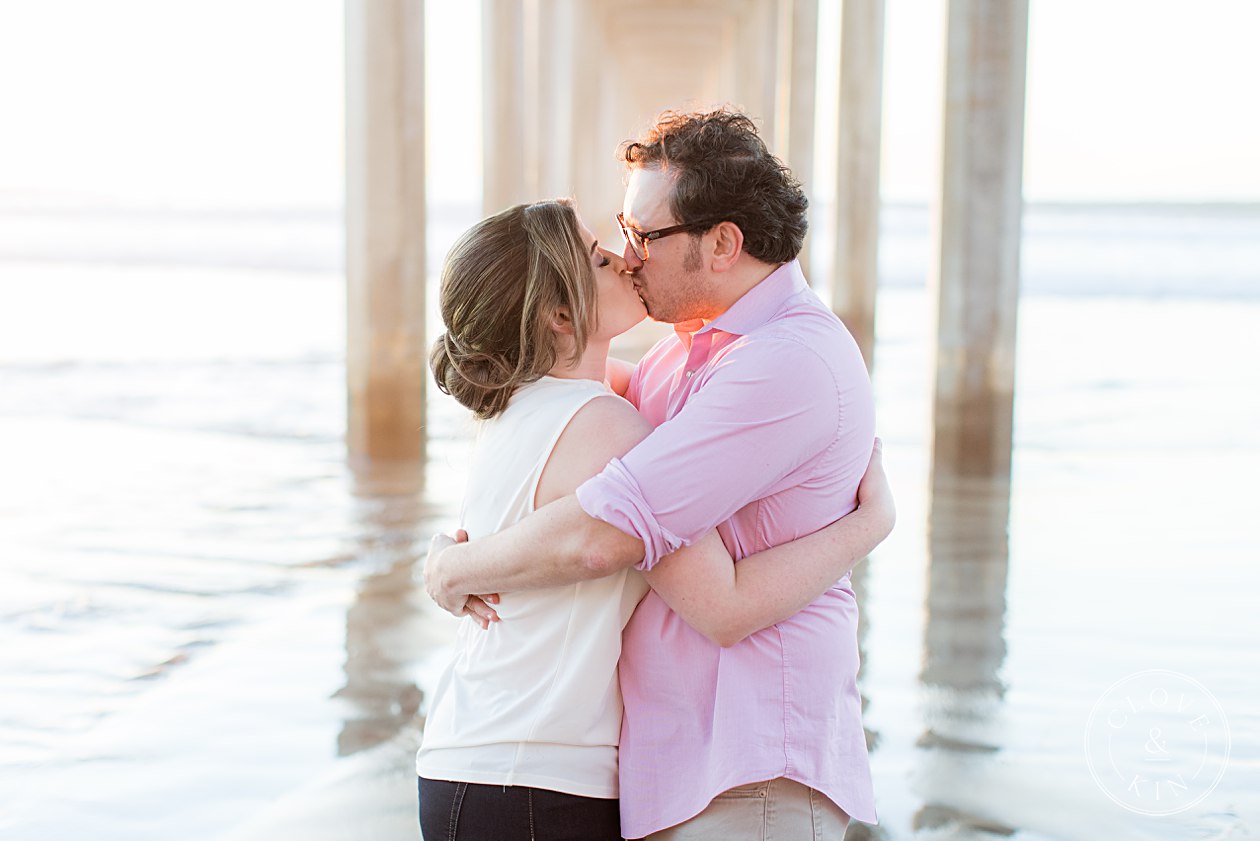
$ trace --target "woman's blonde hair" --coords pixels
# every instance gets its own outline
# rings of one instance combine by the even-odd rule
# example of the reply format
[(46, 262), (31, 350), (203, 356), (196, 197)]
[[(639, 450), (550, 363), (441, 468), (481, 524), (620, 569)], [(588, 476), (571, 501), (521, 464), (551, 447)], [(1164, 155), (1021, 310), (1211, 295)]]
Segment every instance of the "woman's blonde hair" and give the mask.
[(440, 308), (446, 332), (436, 341), (430, 355), (430, 366), (440, 390), (452, 396), (482, 419), (502, 413), (517, 387), (537, 380), (554, 368), (561, 354), (558, 337), (552, 326), (557, 310), (566, 307), (572, 324), (572, 362), (578, 362), (596, 319), (595, 278), (588, 249), (583, 242), (575, 210), (570, 201), (562, 199), (512, 207), (479, 222), (461, 236), (446, 257), (441, 279)]

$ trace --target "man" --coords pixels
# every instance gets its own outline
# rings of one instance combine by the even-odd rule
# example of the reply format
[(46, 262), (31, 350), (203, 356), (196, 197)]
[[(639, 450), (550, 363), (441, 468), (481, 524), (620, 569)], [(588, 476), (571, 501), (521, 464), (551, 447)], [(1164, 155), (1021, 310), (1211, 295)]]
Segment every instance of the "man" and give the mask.
[[(430, 594), (458, 616), (471, 594), (544, 586), (589, 578), (635, 564), (649, 575), (679, 574), (660, 560), (715, 528), (736, 559), (803, 537), (850, 512), (872, 449), (874, 419), (869, 380), (854, 339), (810, 290), (796, 261), (806, 230), (806, 198), (788, 170), (770, 154), (746, 115), (724, 111), (662, 115), (644, 139), (623, 149), (630, 175), (621, 218), (629, 270), (651, 317), (675, 324), (676, 334), (655, 346), (636, 368), (626, 396), (656, 428), (644, 441), (577, 490), (501, 533), (432, 553), (425, 575)], [(628, 837), (755, 839), (841, 838), (850, 816), (873, 823), (875, 816), (857, 688), (857, 608), (846, 578), (850, 564), (825, 577), (814, 601), (794, 616), (723, 648), (690, 629), (654, 592), (645, 597), (625, 630), (620, 670), (625, 706), (620, 752), (623, 833)]]

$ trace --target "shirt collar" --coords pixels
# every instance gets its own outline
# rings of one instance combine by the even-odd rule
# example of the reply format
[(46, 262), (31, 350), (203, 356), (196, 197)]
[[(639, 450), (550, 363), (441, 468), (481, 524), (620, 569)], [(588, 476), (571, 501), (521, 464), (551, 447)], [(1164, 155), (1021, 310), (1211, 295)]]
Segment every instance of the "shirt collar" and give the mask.
[(762, 326), (776, 313), (789, 298), (807, 289), (808, 285), (797, 260), (793, 260), (780, 266), (736, 301), (729, 309), (711, 322), (706, 329), (720, 330), (730, 334), (745, 335)]

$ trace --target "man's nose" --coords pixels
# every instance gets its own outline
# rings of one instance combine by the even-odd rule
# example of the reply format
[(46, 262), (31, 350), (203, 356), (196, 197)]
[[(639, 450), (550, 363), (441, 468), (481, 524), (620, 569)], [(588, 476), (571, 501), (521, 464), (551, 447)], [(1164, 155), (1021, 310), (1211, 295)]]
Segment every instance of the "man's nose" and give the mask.
[(624, 243), (622, 255), (626, 265), (626, 271), (632, 273), (638, 270), (643, 264), (643, 262), (634, 251), (629, 242)]

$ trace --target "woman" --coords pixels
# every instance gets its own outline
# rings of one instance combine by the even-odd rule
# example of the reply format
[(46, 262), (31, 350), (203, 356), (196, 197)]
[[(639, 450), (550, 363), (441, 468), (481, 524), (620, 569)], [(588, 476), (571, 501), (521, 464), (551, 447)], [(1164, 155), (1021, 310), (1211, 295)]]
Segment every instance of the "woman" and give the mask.
[[(482, 419), (465, 503), (464, 528), (474, 534), (492, 534), (573, 490), (646, 435), (646, 422), (606, 385), (609, 342), (647, 315), (619, 254), (601, 248), (566, 200), (517, 206), (477, 223), (452, 248), (442, 273), (441, 308), (447, 332), (435, 346), (430, 361), (438, 385)], [(621, 631), (648, 586), (642, 576), (630, 570), (604, 578), (541, 590), (504, 594), (493, 609), (475, 599), (457, 638), (456, 655), (436, 686), (417, 760), (421, 825), (426, 839), (620, 839), (617, 796), (617, 745), (622, 713), (616, 671)], [(817, 594), (804, 592), (791, 604), (737, 597), (730, 556), (714, 533), (684, 550), (689, 569), (714, 569), (713, 586), (701, 594), (663, 583), (659, 593), (680, 616), (721, 645), (787, 618)], [(820, 551), (819, 534), (852, 529), (866, 512), (860, 509), (837, 525), (740, 563), (790, 563), (793, 552)], [(877, 541), (866, 539), (845, 544), (852, 559), (864, 556)]]

